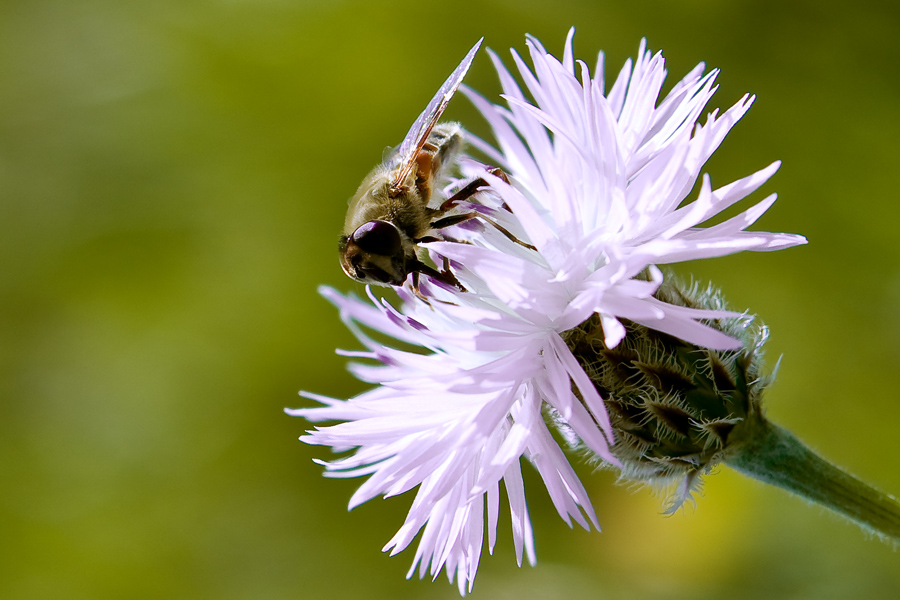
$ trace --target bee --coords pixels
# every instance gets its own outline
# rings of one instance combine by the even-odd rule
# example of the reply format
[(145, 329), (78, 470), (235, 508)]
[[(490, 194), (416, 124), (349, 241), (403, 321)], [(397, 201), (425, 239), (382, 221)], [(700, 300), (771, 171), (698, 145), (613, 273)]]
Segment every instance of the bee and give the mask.
[(386, 286), (401, 286), (412, 273), (414, 290), (418, 293), (419, 273), (464, 290), (445, 263), (442, 272), (426, 264), (419, 257), (419, 243), (441, 239), (439, 230), (477, 216), (477, 213), (446, 215), (457, 203), (473, 195), (485, 182), (482, 178), (472, 182), (436, 207), (430, 205), (438, 195), (435, 190), (461, 153), (464, 141), (463, 129), (456, 123), (437, 123), (452, 97), (458, 89), (482, 42), (482, 37), (474, 46), (441, 87), (414, 123), (398, 148), (381, 164), (377, 166), (367, 175), (350, 201), (342, 234), (339, 241), (340, 263), (346, 275), (360, 282)]

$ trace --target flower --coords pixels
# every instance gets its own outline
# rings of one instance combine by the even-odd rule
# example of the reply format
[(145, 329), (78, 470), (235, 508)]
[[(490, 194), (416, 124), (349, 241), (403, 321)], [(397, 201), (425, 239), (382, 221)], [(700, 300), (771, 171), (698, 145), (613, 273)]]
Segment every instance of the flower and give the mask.
[[(754, 100), (746, 96), (720, 116), (714, 111), (701, 126), (697, 120), (714, 91), (715, 70), (705, 75), (699, 64), (658, 103), (665, 74), (663, 57), (641, 46), (635, 65), (627, 62), (607, 94), (604, 90), (602, 54), (593, 78), (584, 62), (573, 60), (570, 32), (562, 62), (547, 53), (536, 39), (528, 39), (534, 71), (512, 53), (532, 104), (500, 61), (492, 54), (509, 107), (493, 105), (471, 90), (464, 90), (492, 126), (498, 148), (474, 138), (471, 143), (509, 176), (509, 183), (472, 159), (462, 161), (463, 175), (483, 177), (491, 187), (466, 207), (484, 216), (443, 230), (446, 239), (424, 245), (437, 265), (446, 260), (465, 292), (437, 282), (421, 281), (417, 296), (408, 283), (396, 290), (403, 304), (398, 308), (368, 292), (369, 302), (322, 290), (368, 350), (343, 354), (376, 363), (350, 365), (353, 374), (376, 387), (347, 401), (303, 392), (323, 406), (286, 411), (314, 422), (342, 421), (310, 431), (300, 440), (354, 453), (324, 465), (330, 477), (370, 476), (349, 501), (352, 508), (378, 495), (395, 496), (419, 487), (405, 522), (384, 549), (394, 555), (407, 547), (421, 530), (421, 537), (410, 574), (437, 576), (444, 567), (463, 593), (472, 589), (486, 529), (490, 551), (495, 545), (502, 479), (511, 513), (517, 558), (535, 559), (521, 470), (523, 456), (536, 467), (559, 514), (567, 522), (600, 528), (586, 492), (553, 436), (544, 412), (571, 440), (608, 463), (622, 465), (609, 447), (616, 442), (604, 398), (566, 342), (566, 334), (592, 318), (599, 319), (604, 346), (615, 349), (632, 323), (716, 350), (738, 349), (742, 344), (708, 321), (743, 317), (730, 311), (673, 304), (656, 297), (665, 277), (656, 265), (723, 255), (743, 250), (774, 250), (806, 242), (800, 235), (746, 231), (775, 200), (773, 194), (737, 216), (706, 228), (696, 227), (757, 189), (777, 170), (778, 162), (715, 191), (705, 175), (695, 199), (681, 206), (699, 178), (702, 166)], [(395, 339), (407, 348), (387, 346), (370, 337), (363, 327)], [(451, 190), (466, 180), (450, 181)]]

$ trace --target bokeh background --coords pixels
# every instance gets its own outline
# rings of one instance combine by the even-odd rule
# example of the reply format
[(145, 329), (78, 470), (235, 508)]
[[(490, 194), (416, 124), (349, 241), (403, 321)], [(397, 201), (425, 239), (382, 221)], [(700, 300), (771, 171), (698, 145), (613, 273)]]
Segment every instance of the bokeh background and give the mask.
[[(897, 172), (900, 161), (900, 9), (892, 2), (759, 1), (623, 2), (504, 0), (413, 1), (164, 0), (6, 0), (0, 11), (0, 598), (117, 599), (457, 598), (455, 585), (404, 580), (413, 552), (390, 559), (379, 550), (400, 525), (411, 498), (374, 501), (348, 514), (346, 504), (358, 482), (325, 480), (312, 460), (330, 453), (296, 441), (308, 424), (281, 411), (301, 404), (299, 388), (345, 398), (365, 389), (348, 375), (334, 347), (358, 347), (316, 289), (319, 284), (355, 289), (338, 268), (335, 246), (348, 198), (387, 145), (395, 144), (444, 78), (479, 36), (504, 56), (530, 32), (559, 54), (568, 28), (576, 25), (575, 52), (593, 65), (597, 50), (605, 49), (610, 78), (646, 35), (651, 48), (665, 50), (671, 85), (700, 60), (723, 70), (713, 106), (728, 107), (749, 90), (760, 98), (708, 165), (714, 183), (723, 184), (782, 158), (785, 166), (759, 194), (777, 191), (781, 198), (756, 227), (807, 234), (810, 245), (774, 254), (746, 254), (686, 266), (681, 272), (717, 282), (737, 309), (749, 308), (771, 326), (770, 364), (784, 354), (778, 380), (768, 395), (769, 414), (831, 459), (885, 490), (900, 494), (898, 373), (900, 369), (900, 258)], [(507, 521), (502, 522), (498, 552), (482, 561), (474, 598), (803, 599), (900, 598), (900, 553), (813, 506), (724, 469), (708, 479), (697, 506), (664, 518), (662, 497), (616, 485), (613, 474), (579, 467), (605, 530), (601, 533), (568, 529), (557, 517), (535, 472), (525, 469), (538, 550), (538, 567), (516, 568)], [(466, 81), (491, 97), (499, 87), (483, 52)], [(483, 136), (489, 133), (466, 100), (458, 97), (446, 114)]]

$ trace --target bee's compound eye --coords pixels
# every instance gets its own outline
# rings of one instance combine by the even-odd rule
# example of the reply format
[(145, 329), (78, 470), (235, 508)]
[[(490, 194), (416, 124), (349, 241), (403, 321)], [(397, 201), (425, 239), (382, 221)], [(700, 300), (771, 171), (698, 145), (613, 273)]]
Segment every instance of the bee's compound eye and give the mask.
[(375, 220), (365, 223), (356, 229), (352, 236), (352, 240), (364, 251), (383, 256), (395, 256), (401, 251), (402, 245), (400, 233), (392, 223), (386, 221)]

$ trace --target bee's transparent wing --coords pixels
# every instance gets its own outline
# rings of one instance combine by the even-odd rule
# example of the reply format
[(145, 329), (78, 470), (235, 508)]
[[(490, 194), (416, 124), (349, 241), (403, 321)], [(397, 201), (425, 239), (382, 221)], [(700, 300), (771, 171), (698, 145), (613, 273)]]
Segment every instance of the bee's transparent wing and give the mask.
[(401, 166), (392, 183), (395, 188), (405, 180), (414, 164), (415, 159), (444, 110), (462, 82), (483, 40), (482, 37), (471, 49), (459, 65), (448, 78), (413, 124), (393, 157), (394, 164)]

